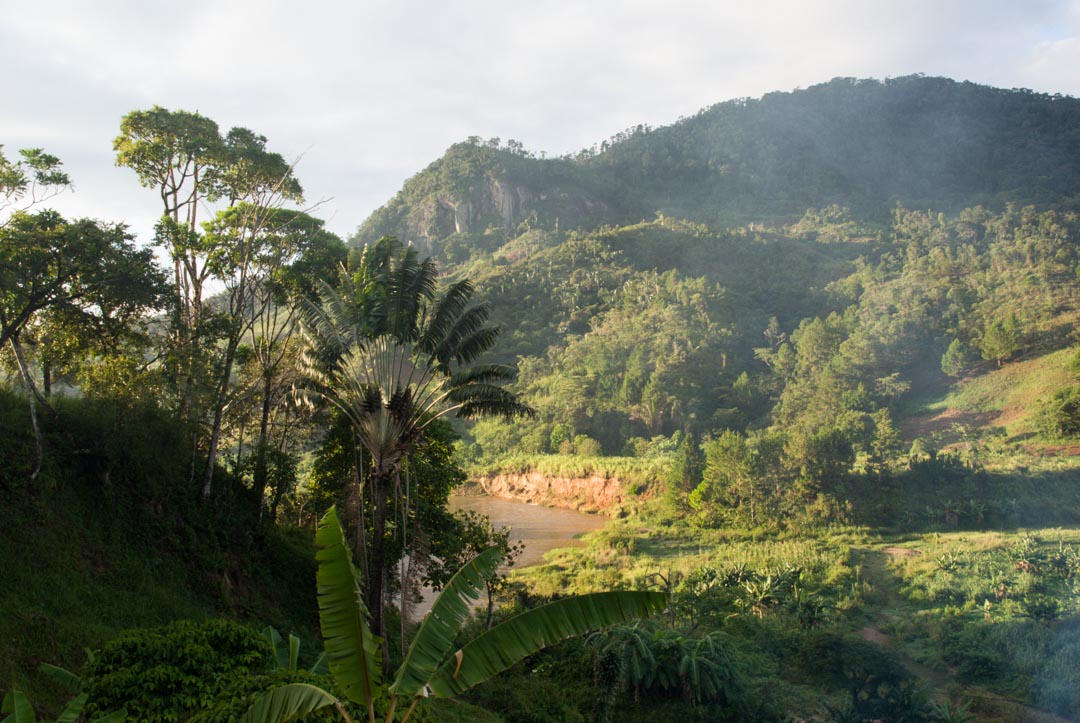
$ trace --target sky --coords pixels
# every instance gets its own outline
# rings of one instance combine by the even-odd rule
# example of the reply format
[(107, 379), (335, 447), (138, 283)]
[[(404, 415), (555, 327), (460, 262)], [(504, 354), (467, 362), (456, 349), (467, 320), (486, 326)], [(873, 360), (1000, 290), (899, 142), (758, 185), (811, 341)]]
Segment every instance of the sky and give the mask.
[(223, 131), (240, 125), (268, 137), (268, 148), (296, 161), (308, 208), (344, 239), (448, 146), (471, 136), (519, 140), (529, 150), (555, 156), (588, 147), (636, 124), (665, 125), (723, 100), (807, 87), (837, 77), (884, 78), (920, 73), (1004, 87), (1080, 96), (1080, 0), (664, 0), (489, 1), (485, 0), (187, 0), (167, 3), (156, 0), (0, 0), (0, 64), (5, 77), (0, 113), (0, 144), (10, 160), (21, 147), (41, 147), (62, 159), (76, 189), (49, 202), (67, 216), (126, 222), (144, 242), (162, 208), (154, 190), (140, 187), (133, 171), (115, 167), (112, 143), (125, 113), (157, 106), (198, 112), (216, 121)]

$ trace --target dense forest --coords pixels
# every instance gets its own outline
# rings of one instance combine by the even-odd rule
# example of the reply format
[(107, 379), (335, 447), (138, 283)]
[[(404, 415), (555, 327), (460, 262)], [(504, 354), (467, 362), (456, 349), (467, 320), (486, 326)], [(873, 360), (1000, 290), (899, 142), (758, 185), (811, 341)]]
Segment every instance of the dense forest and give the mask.
[[(635, 127), (574, 155), (550, 159), (513, 141), (466, 139), (418, 174), (344, 242), (306, 210), (295, 170), (256, 132), (157, 107), (122, 118), (115, 160), (163, 203), (151, 244), (138, 243), (123, 224), (61, 218), (48, 199), (71, 184), (60, 160), (36, 148), (0, 157), (0, 366), (3, 603), (4, 714), (74, 720), (435, 720), (548, 721), (721, 720), (1027, 720), (1043, 714), (1080, 718), (1080, 665), (1073, 659), (1080, 616), (1080, 337), (1080, 100), (915, 76), (884, 81), (839, 79), (803, 90), (724, 102), (662, 128)], [(520, 474), (616, 480), (620, 490), (605, 528), (536, 568), (507, 572), (520, 547), (481, 516), (451, 513), (447, 499), (468, 480)], [(411, 612), (422, 586), (444, 592), (421, 626)]]

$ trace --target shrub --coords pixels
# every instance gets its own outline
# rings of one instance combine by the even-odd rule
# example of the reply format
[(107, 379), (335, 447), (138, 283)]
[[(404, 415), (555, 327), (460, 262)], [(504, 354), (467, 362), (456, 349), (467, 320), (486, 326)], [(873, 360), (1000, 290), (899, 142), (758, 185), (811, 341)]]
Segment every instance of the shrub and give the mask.
[(954, 339), (941, 358), (941, 371), (949, 376), (956, 377), (962, 376), (972, 365), (976, 360), (975, 354), (971, 348), (959, 339)]
[(270, 671), (272, 655), (269, 642), (252, 628), (226, 620), (213, 620), (205, 622), (179, 621), (161, 627), (125, 631), (104, 646), (89, 667), (84, 679), (84, 688), (88, 695), (87, 715), (91, 718), (97, 713), (125, 708), (132, 720), (151, 723), (185, 720), (195, 713), (210, 708), (220, 694), (238, 677)]
[(1045, 435), (1054, 438), (1072, 437), (1080, 434), (1080, 386), (1070, 386), (1057, 391), (1049, 400), (1044, 403), (1040, 413), (1040, 425)]

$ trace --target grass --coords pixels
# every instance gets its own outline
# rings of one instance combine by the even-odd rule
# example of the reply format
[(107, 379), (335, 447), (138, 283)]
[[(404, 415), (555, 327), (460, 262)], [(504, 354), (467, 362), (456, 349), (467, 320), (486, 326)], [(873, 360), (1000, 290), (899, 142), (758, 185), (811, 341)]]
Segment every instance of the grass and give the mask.
[(928, 410), (940, 412), (953, 409), (971, 413), (993, 414), (990, 423), (1004, 428), (1010, 438), (1037, 433), (1034, 416), (1040, 400), (1072, 381), (1066, 365), (1074, 352), (1070, 349), (1063, 349), (1042, 356), (1010, 363), (1002, 367), (964, 380), (955, 385), (944, 398), (927, 405)]
[(5, 572), (0, 597), (0, 687), (4, 692), (16, 686), (41, 710), (56, 714), (55, 706), (71, 696), (38, 670), (41, 663), (56, 664), (78, 673), (82, 670), (87, 649), (96, 648), (124, 629), (156, 626), (180, 619), (202, 620), (223, 616), (246, 619), (258, 627), (268, 623), (311, 641), (314, 637), (313, 555), (310, 544), (273, 536), (261, 537), (258, 552), (223, 554), (212, 531), (175, 527), (164, 520), (140, 516), (133, 499), (121, 503), (81, 480), (66, 479), (49, 488), (4, 491), (0, 520), (3, 537), (0, 547), (0, 569)]
[[(620, 587), (674, 589), (677, 600), (682, 583), (705, 569), (728, 570), (740, 565), (758, 572), (801, 567), (799, 584), (812, 598), (826, 601), (827, 630), (852, 636), (873, 629), (937, 698), (974, 699), (981, 719), (1011, 721), (1038, 719), (1040, 709), (1072, 718), (1080, 713), (1080, 657), (1073, 648), (1080, 644), (1080, 528), (932, 532), (879, 537), (861, 527), (771, 535), (753, 531), (695, 529), (688, 526), (652, 525), (633, 518), (612, 521), (603, 529), (585, 535), (585, 547), (550, 551), (543, 565), (514, 572), (513, 579), (541, 595), (560, 595)], [(738, 586), (729, 588), (718, 616), (705, 619), (754, 645), (776, 646), (760, 663), (772, 675), (797, 675), (778, 685), (801, 685), (796, 664), (788, 657), (799, 651), (800, 634), (788, 607), (776, 607), (760, 621), (732, 603), (740, 594)], [(691, 598), (707, 607), (705, 593), (692, 593)], [(771, 637), (774, 633), (790, 643), (781, 644)]]
[(553, 477), (575, 478), (598, 477), (619, 479), (625, 485), (643, 487), (664, 477), (671, 462), (667, 457), (651, 457), (647, 458), (604, 456), (586, 456), (556, 454), (542, 455), (513, 454), (500, 457), (488, 463), (474, 465), (468, 470), (471, 477), (492, 476), (503, 474), (521, 474), (533, 472)]

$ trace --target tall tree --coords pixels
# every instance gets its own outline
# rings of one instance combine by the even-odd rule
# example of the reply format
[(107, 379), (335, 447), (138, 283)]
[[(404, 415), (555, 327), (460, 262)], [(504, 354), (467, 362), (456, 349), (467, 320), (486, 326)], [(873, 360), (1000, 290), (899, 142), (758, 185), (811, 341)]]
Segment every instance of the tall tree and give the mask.
[(245, 339), (250, 353), (247, 359), (250, 382), (229, 394), (228, 384), (232, 375), (221, 374), (219, 391), (230, 398), (221, 408), (223, 413), (234, 397), (252, 400), (258, 405), (254, 448), (253, 485), (260, 510), (267, 483), (267, 456), (270, 451), (274, 411), (281, 410), (289, 396), (288, 389), (297, 375), (300, 347), (295, 342), (301, 299), (314, 297), (316, 281), (332, 273), (346, 258), (346, 248), (337, 236), (325, 230), (322, 221), (300, 211), (273, 209), (267, 211), (264, 228), (242, 230), (248, 210), (241, 205), (221, 214), (208, 229), (208, 235), (239, 236), (243, 241), (237, 244), (220, 243), (219, 263), (231, 325), (227, 337), (225, 359), (235, 360), (241, 341)]
[[(279, 154), (266, 150), (266, 138), (244, 128), (232, 128), (223, 138), (215, 121), (195, 113), (172, 111), (156, 106), (149, 110), (132, 112), (121, 120), (121, 133), (114, 142), (118, 165), (133, 168), (143, 185), (159, 192), (164, 214), (156, 229), (156, 243), (168, 252), (173, 263), (174, 299), (170, 333), (172, 366), (178, 386), (178, 408), (181, 418), (193, 424), (191, 477), (194, 482), (200, 444), (199, 423), (208, 423), (201, 491), (203, 499), (210, 494), (237, 345), (251, 320), (244, 306), (262, 277), (253, 269), (264, 268), (273, 255), (263, 247), (267, 239), (280, 237), (271, 231), (279, 222), (274, 213), (285, 201), (302, 201), (302, 190), (289, 163)], [(226, 284), (229, 307), (222, 318), (208, 313), (204, 301), (205, 288), (211, 279)], [(226, 207), (204, 233), (199, 221), (200, 211), (211, 202), (221, 202)]]
[(354, 272), (344, 278), (340, 291), (324, 283), (318, 304), (308, 304), (304, 323), (309, 344), (308, 373), (318, 385), (318, 394), (349, 417), (358, 442), (371, 460), (366, 483), (371, 488), (373, 531), (367, 592), (375, 634), (384, 634), (382, 614), (387, 513), (389, 497), (400, 488), (403, 460), (421, 441), (428, 426), (446, 415), (466, 416), (531, 414), (531, 410), (500, 385), (513, 377), (512, 367), (475, 363), (496, 341), (498, 330), (487, 324), (488, 306), (472, 303), (473, 286), (465, 279), (436, 294), (437, 269), (431, 259), (420, 260), (415, 249), (388, 237), (365, 249)]

